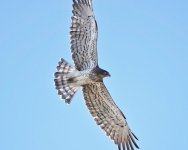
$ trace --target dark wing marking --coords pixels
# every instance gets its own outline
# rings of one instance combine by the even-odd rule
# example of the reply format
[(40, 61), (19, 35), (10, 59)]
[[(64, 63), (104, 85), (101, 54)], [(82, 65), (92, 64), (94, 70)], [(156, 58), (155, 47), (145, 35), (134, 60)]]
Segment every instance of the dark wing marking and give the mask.
[(87, 106), (91, 114), (98, 125), (105, 131), (107, 136), (110, 136), (111, 139), (114, 140), (115, 144), (117, 144), (119, 149), (123, 148), (123, 150), (132, 150), (134, 149), (133, 145), (137, 148), (139, 148), (135, 141), (136, 137), (131, 131), (123, 114), (121, 111), (114, 102), (112, 98), (106, 88), (103, 82), (97, 82), (97, 83), (85, 85), (83, 87), (84, 98)]
[(79, 71), (89, 69), (91, 69), (97, 66), (98, 61), (97, 60), (97, 35), (98, 33), (97, 28), (97, 24), (94, 15), (92, 5), (92, 1), (90, 0), (73, 0), (73, 12), (72, 10), (73, 15), (71, 18), (72, 21), (70, 29), (71, 48), (72, 56), (73, 59), (76, 67)]

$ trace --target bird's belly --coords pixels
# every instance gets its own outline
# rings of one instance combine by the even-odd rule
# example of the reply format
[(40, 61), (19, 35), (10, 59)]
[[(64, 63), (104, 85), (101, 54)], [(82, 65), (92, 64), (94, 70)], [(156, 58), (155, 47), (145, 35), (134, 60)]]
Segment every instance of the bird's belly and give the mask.
[(84, 85), (89, 84), (96, 82), (97, 81), (88, 74), (83, 74), (85, 75), (80, 75), (69, 79), (67, 80), (69, 85), (75, 87), (79, 87)]

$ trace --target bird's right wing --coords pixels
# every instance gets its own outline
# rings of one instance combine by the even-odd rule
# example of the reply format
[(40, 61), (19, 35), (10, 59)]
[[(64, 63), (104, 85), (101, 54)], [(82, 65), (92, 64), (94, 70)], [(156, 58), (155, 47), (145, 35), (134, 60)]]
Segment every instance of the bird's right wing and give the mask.
[(73, 0), (73, 8), (72, 12), (73, 14), (71, 18), (72, 21), (70, 29), (71, 47), (72, 57), (74, 61), (76, 69), (80, 71), (83, 70), (91, 69), (97, 66), (98, 62), (97, 57), (97, 35), (98, 33), (97, 28), (97, 24), (94, 16), (92, 4), (92, 0)]
[(85, 101), (88, 108), (90, 112), (97, 124), (101, 126), (101, 127), (112, 140), (114, 140), (115, 144), (117, 144), (119, 149), (123, 148), (123, 150), (134, 150), (133, 144), (136, 148), (139, 148), (135, 142), (136, 136), (133, 134), (128, 126), (126, 119), (124, 115), (114, 102), (112, 98), (106, 88), (103, 82), (98, 82), (96, 83), (85, 85), (83, 87), (83, 92)]

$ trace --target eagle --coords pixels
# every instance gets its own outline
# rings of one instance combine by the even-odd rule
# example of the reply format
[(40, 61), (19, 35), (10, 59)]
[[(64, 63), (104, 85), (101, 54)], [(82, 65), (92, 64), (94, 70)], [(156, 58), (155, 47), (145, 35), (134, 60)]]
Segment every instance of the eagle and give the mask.
[(138, 139), (131, 130), (128, 125), (126, 118), (122, 112), (115, 103), (109, 93), (103, 81), (103, 78), (110, 76), (109, 72), (99, 67), (97, 53), (97, 45), (98, 29), (93, 10), (92, 0), (73, 0), (72, 8), (73, 6), (71, 21), (70, 34), (70, 38), (72, 58), (74, 62), (74, 65), (69, 64), (65, 59), (61, 58), (57, 66), (57, 70), (54, 74), (54, 80), (56, 88), (60, 97), (65, 100), (65, 102), (69, 104), (79, 87), (82, 87), (85, 103), (96, 123), (105, 131), (106, 135), (110, 137), (118, 147), (119, 150), (134, 150), (135, 147), (139, 149), (139, 148), (136, 142)]

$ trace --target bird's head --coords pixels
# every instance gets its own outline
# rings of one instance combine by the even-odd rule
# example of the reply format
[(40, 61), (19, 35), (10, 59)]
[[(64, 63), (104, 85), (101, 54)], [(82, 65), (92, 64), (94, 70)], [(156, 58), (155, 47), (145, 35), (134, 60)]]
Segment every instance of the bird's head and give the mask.
[(101, 78), (108, 77), (110, 77), (111, 76), (109, 72), (100, 68), (96, 68), (98, 69), (94, 69), (96, 70), (94, 71), (97, 76)]
[(111, 76), (109, 72), (105, 70), (103, 70), (101, 74), (103, 77), (110, 77)]

